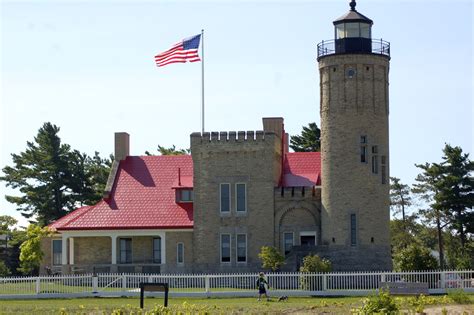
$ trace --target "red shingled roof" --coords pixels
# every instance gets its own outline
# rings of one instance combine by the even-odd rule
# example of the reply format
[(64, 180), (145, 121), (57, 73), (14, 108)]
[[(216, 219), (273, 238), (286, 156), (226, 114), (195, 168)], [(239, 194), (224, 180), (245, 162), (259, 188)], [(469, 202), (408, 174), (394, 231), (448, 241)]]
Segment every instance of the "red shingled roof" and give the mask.
[(298, 187), (317, 186), (321, 185), (321, 161), (320, 152), (295, 152), (291, 153), (287, 153), (284, 161), (283, 178), (283, 187)]
[(193, 228), (193, 203), (184, 203), (176, 204), (175, 199), (175, 190), (171, 188), (177, 180), (179, 167), (182, 177), (190, 177), (193, 173), (192, 159), (190, 155), (181, 155), (179, 156), (130, 156), (121, 162), (117, 173), (116, 180), (109, 199), (102, 200), (94, 206), (79, 208), (49, 226), (58, 230), (86, 230), (109, 229), (158, 229)]
[[(112, 229), (160, 229), (193, 228), (193, 203), (175, 203), (175, 188), (193, 188), (193, 167), (191, 155), (181, 155), (179, 156), (130, 156), (120, 162), (115, 182), (109, 199), (102, 200), (93, 206), (82, 207), (61, 218), (48, 226), (54, 230), (89, 230)], [(287, 153), (284, 163), (283, 182), (283, 187), (290, 187), (313, 186), (321, 184), (320, 175), (320, 152), (298, 152), (296, 153)], [(178, 169), (180, 169), (181, 181), (181, 186), (179, 186)]]

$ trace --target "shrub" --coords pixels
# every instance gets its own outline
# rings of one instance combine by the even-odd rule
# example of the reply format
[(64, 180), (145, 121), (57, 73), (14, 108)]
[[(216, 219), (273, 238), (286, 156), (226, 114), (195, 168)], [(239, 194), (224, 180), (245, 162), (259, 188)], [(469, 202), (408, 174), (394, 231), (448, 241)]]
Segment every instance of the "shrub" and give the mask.
[(262, 267), (271, 269), (273, 271), (277, 271), (284, 263), (285, 257), (274, 247), (266, 246), (262, 246), (261, 251), (258, 255), (260, 259), (262, 262)]
[(378, 294), (368, 297), (363, 300), (363, 305), (361, 308), (354, 310), (358, 313), (363, 314), (394, 314), (398, 312), (399, 308), (395, 300), (389, 293), (387, 290), (380, 290)]
[(448, 290), (448, 295), (450, 299), (459, 304), (468, 304), (470, 303), (470, 299), (467, 293), (466, 293), (461, 289), (457, 289), (455, 290)]
[(321, 258), (317, 255), (309, 255), (303, 258), (303, 264), (300, 268), (300, 272), (304, 272), (308, 273), (315, 272), (329, 272), (332, 270), (332, 266), (331, 262), (327, 259), (323, 258)]
[(424, 270), (433, 270), (438, 268), (438, 263), (435, 257), (431, 255), (429, 249), (421, 246), (415, 243), (401, 250), (395, 255), (394, 259), (394, 263), (397, 270), (401, 271)]

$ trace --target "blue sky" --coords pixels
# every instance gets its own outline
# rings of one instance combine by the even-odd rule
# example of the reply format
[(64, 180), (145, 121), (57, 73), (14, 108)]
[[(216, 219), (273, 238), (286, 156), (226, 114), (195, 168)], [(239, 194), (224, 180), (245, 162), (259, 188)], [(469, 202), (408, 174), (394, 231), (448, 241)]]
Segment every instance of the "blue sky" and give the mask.
[[(261, 117), (284, 116), (286, 130), (292, 135), (298, 134), (303, 126), (313, 121), (319, 122), (319, 81), (316, 57), (316, 43), (333, 37), (333, 20), (349, 11), (348, 0), (306, 1), (195, 1), (104, 1), (1, 1), (1, 143), (0, 168), (11, 164), (10, 154), (22, 152), (43, 123), (49, 121), (59, 126), (61, 139), (74, 148), (90, 154), (98, 150), (103, 157), (113, 152), (113, 133), (126, 130), (131, 136), (131, 154), (142, 155), (146, 150), (153, 151), (159, 145), (189, 148), (189, 133), (201, 130), (200, 119), (201, 63), (175, 64), (160, 68), (155, 68), (153, 56), (182, 39), (205, 30), (206, 131), (254, 130), (262, 129)], [(419, 171), (413, 164), (440, 161), (444, 142), (459, 146), (473, 155), (473, 5), (470, 0), (406, 1), (381, 1), (358, 0), (357, 10), (375, 21), (371, 35), (391, 42), (390, 97), (390, 174), (411, 184)], [(2, 195), (15, 193), (0, 184), (0, 213), (20, 217), (14, 206), (4, 200)]]

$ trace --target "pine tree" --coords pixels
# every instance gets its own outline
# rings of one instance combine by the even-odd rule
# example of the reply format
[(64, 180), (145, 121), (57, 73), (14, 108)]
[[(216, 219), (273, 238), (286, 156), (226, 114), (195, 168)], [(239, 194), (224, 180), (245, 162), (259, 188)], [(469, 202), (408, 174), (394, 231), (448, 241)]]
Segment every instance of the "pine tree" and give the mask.
[(405, 226), (406, 218), (406, 213), (407, 207), (411, 206), (412, 203), (411, 190), (409, 186), (401, 183), (399, 178), (394, 177), (390, 177), (391, 182), (390, 187), (390, 203), (394, 214), (402, 213), (402, 220)]
[(309, 123), (308, 127), (304, 126), (301, 135), (291, 136), (290, 144), (290, 148), (297, 152), (319, 152), (321, 143), (320, 142), (320, 138), (321, 132), (316, 123), (312, 122), (314, 123)]
[(60, 128), (50, 123), (45, 123), (39, 130), (34, 142), (27, 142), (27, 149), (19, 154), (12, 154), (14, 167), (7, 166), (2, 169), (5, 176), (0, 177), (0, 180), (5, 181), (7, 186), (17, 189), (21, 192), (21, 196), (13, 196), (9, 195), (5, 196), (7, 201), (17, 205), (17, 210), (21, 212), (24, 217), (32, 219), (35, 215), (39, 225), (44, 225), (66, 214), (73, 206), (70, 199), (71, 192), (69, 188), (69, 184), (71, 177), (69, 166), (70, 146), (66, 144), (62, 144), (58, 134)]

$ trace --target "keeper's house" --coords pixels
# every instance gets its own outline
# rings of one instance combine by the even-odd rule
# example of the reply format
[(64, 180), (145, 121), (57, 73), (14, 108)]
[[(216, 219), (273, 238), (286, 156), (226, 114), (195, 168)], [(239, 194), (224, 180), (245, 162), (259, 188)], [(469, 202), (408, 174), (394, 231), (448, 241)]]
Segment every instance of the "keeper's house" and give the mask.
[(357, 12), (353, 1), (349, 12), (334, 22), (336, 38), (318, 44), (321, 105), (321, 153), (292, 153), (288, 151), (288, 136), (285, 132), (283, 118), (263, 118), (263, 131), (194, 133), (190, 135), (191, 155), (173, 156), (129, 156), (129, 134), (115, 133), (115, 158), (103, 200), (95, 205), (77, 209), (49, 226), (56, 232), (52, 239), (45, 239), (43, 245), (45, 255), (42, 267), (61, 268), (63, 273), (104, 272), (184, 273), (213, 272), (242, 272), (259, 270), (261, 265), (258, 255), (262, 246), (274, 246), (287, 256), (283, 270), (297, 270), (302, 258), (311, 252), (331, 259), (335, 270), (391, 270), (389, 227), (389, 172), (388, 101), (389, 43), (371, 38), (372, 20)]

